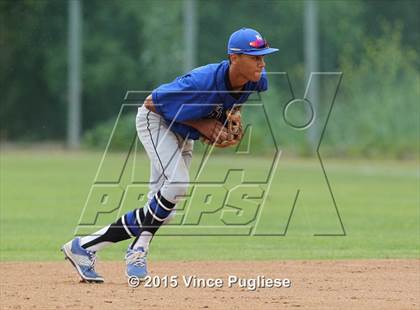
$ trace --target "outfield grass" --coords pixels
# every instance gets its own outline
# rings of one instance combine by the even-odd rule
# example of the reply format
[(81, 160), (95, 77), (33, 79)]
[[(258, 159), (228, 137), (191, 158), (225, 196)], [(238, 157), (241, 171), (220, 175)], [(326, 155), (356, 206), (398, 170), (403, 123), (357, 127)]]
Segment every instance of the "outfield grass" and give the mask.
[[(325, 159), (325, 167), (346, 232), (346, 236), (314, 236), (314, 233), (342, 233), (341, 228), (337, 220), (325, 181), (317, 161), (292, 159), (282, 156), (273, 178), (265, 206), (267, 212), (261, 218), (261, 227), (269, 231), (284, 232), (297, 189), (301, 190), (286, 236), (157, 236), (152, 243), (150, 257), (157, 260), (254, 260), (364, 258), (420, 258), (419, 170), (417, 162), (333, 160)], [(1, 261), (16, 260), (58, 260), (63, 258), (58, 248), (72, 237), (97, 170), (102, 154), (85, 152), (3, 151), (1, 155), (0, 196), (1, 209), (0, 240)], [(271, 163), (268, 157), (242, 158), (223, 156), (216, 156), (202, 178), (210, 180), (214, 176), (223, 174), (227, 167), (248, 167), (247, 175), (260, 180)], [(123, 242), (104, 251), (99, 255), (105, 259), (122, 259), (127, 242)], [(146, 157), (141, 156), (135, 160), (140, 169), (135, 172), (147, 176), (148, 170)], [(111, 170), (118, 168), (120, 154), (113, 154), (109, 159), (108, 166)], [(202, 222), (214, 223), (220, 218), (208, 215)], [(171, 227), (164, 227), (160, 233), (171, 233)], [(192, 174), (196, 171), (199, 160), (194, 160)], [(232, 179), (230, 186), (238, 182)], [(248, 212), (245, 205), (243, 212)]]

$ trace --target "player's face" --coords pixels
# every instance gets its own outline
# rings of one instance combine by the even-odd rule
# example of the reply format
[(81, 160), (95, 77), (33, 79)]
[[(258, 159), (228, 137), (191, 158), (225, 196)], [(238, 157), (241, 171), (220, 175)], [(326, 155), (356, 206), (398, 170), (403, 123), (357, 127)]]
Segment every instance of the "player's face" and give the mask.
[(241, 54), (238, 58), (238, 65), (241, 75), (245, 77), (247, 80), (255, 82), (259, 81), (261, 77), (262, 71), (265, 67), (264, 56), (256, 56)]

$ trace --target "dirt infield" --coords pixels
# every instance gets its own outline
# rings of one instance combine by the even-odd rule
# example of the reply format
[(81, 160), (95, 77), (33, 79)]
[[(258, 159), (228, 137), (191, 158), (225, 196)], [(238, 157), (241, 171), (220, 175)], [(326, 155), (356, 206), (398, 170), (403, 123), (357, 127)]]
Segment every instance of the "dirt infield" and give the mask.
[[(150, 264), (151, 275), (155, 276), (155, 285), (161, 279), (160, 288), (129, 287), (124, 277), (124, 262), (100, 262), (96, 268), (105, 278), (105, 284), (92, 284), (80, 283), (71, 265), (66, 262), (44, 263), (10, 263), (1, 263), (1, 292), (0, 297), (1, 309), (166, 309), (307, 309), (420, 309), (420, 259), (412, 260), (361, 260), (339, 261), (229, 262), (155, 262)], [(183, 276), (188, 280), (188, 276), (195, 276), (209, 281), (219, 279), (223, 282), (222, 287), (204, 288), (186, 287)], [(256, 288), (252, 290), (253, 279), (259, 277), (260, 285), (270, 286), (269, 278), (290, 279), (291, 287)], [(249, 287), (241, 287), (235, 282), (229, 287), (229, 275), (248, 280)], [(178, 276), (165, 284), (165, 276)]]

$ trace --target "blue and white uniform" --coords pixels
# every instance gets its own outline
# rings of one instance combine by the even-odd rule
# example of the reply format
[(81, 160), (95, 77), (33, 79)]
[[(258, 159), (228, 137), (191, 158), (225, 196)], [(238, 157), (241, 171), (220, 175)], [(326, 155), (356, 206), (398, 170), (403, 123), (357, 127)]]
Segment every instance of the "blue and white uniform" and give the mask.
[[(202, 119), (217, 119), (224, 124), (227, 109), (244, 104), (252, 93), (266, 91), (268, 87), (265, 71), (263, 71), (258, 82), (246, 82), (241, 92), (233, 92), (229, 82), (229, 61), (224, 61), (197, 68), (169, 83), (161, 85), (151, 93), (156, 113), (143, 106), (139, 108), (136, 118), (136, 127), (138, 136), (146, 151), (151, 163), (149, 200), (144, 207), (135, 209), (125, 214), (116, 221), (89, 236), (74, 239), (65, 244), (62, 249), (84, 281), (103, 282), (103, 278), (94, 271), (96, 258), (95, 253), (108, 245), (136, 237), (129, 247), (125, 258), (127, 266), (126, 275), (143, 279), (147, 274), (146, 256), (149, 244), (154, 234), (165, 221), (169, 220), (176, 204), (186, 192), (189, 184), (189, 170), (192, 158), (193, 141), (199, 139), (201, 133), (183, 122)], [(243, 54), (255, 56), (261, 56), (277, 52), (278, 49), (269, 47), (268, 43), (255, 29), (243, 28), (231, 34), (228, 43), (227, 54)]]

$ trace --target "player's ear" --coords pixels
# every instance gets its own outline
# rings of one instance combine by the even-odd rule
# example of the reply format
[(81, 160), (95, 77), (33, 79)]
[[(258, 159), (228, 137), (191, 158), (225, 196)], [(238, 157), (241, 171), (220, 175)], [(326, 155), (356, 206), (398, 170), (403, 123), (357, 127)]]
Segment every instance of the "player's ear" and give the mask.
[(238, 61), (240, 55), (238, 54), (231, 54), (230, 56), (229, 54), (230, 64), (236, 64)]

